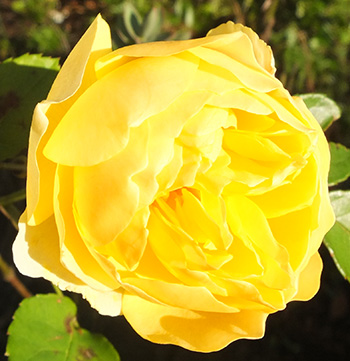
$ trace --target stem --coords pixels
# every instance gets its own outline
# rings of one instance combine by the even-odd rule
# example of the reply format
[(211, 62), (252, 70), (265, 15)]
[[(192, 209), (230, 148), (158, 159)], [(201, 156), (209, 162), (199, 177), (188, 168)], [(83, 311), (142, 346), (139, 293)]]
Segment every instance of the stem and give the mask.
[(0, 205), (4, 206), (5, 205), (9, 204), (22, 200), (26, 198), (26, 189), (24, 188), (19, 190), (4, 196), (1, 196), (0, 199)]
[(264, 31), (261, 35), (261, 39), (265, 41), (266, 42), (268, 42), (271, 36), (276, 20), (276, 13), (278, 8), (279, 2), (279, 0), (265, 0), (265, 1), (262, 7), (264, 14), (264, 19), (265, 27)]
[(25, 189), (21, 189), (10, 194), (0, 197), (0, 212), (1, 212), (10, 220), (14, 227), (18, 230), (18, 225), (17, 225), (19, 217), (20, 217), (20, 213), (16, 206), (12, 203), (22, 200), (26, 199), (26, 191)]
[(0, 212), (4, 214), (11, 222), (14, 227), (17, 231), (19, 230), (18, 225), (18, 221), (20, 214), (20, 213), (16, 207), (14, 205), (10, 204), (6, 206), (6, 208), (0, 204)]
[(25, 164), (7, 163), (0, 163), (0, 169), (10, 170), (19, 171), (26, 171), (26, 166)]
[(245, 17), (241, 6), (237, 0), (234, 0), (232, 5), (233, 7), (233, 11), (236, 18), (236, 22), (245, 25)]
[(53, 289), (54, 288), (56, 294), (60, 297), (64, 297), (63, 293), (62, 292), (59, 288), (59, 287), (53, 284), (52, 285)]
[(2, 257), (0, 254), (0, 269), (3, 275), (4, 280), (10, 283), (23, 298), (27, 298), (32, 296), (32, 295), (27, 289), (24, 285), (17, 277), (13, 268), (13, 267), (9, 266)]

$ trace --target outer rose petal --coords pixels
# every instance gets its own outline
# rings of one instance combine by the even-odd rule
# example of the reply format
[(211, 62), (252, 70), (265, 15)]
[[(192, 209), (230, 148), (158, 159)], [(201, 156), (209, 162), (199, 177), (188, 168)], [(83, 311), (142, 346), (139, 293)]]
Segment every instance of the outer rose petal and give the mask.
[[(128, 141), (130, 127), (135, 127), (139, 125), (149, 117), (163, 111), (178, 97), (186, 90), (194, 76), (198, 66), (198, 60), (188, 54), (186, 56), (159, 58), (142, 58), (126, 64), (114, 70), (95, 83), (76, 101), (63, 118), (55, 130), (44, 150), (44, 155), (55, 162), (72, 166), (91, 166), (110, 159), (125, 147)], [(100, 105), (96, 108), (89, 106), (95, 102)], [(181, 77), (178, 76), (178, 68), (182, 69)], [(79, 138), (79, 142), (74, 141)]]
[[(228, 23), (222, 24), (214, 29), (213, 29), (208, 32), (207, 36), (216, 36), (216, 35), (233, 33), (241, 31), (248, 37), (251, 42), (252, 47), (257, 61), (260, 65), (270, 73), (274, 75), (276, 70), (275, 65), (274, 58), (270, 47), (262, 40), (258, 36), (253, 30), (241, 24), (236, 24), (230, 21)], [(246, 58), (242, 56), (243, 63), (246, 62)], [(250, 47), (248, 44), (246, 47)], [(241, 52), (243, 56), (244, 52)]]
[(111, 41), (110, 30), (108, 25), (99, 14), (94, 21), (74, 48), (66, 60), (52, 86), (47, 98), (48, 101), (55, 102), (60, 102), (73, 95), (81, 85), (84, 77), (85, 82), (90, 84), (94, 82), (96, 79), (94, 68), (95, 61), (110, 51), (111, 51)]
[(322, 260), (318, 252), (312, 256), (307, 265), (301, 273), (299, 277), (298, 288), (298, 292), (294, 295), (293, 300), (306, 301), (310, 299), (318, 292), (320, 284), (320, 279), (322, 268)]
[(143, 337), (153, 342), (164, 344), (170, 343), (184, 347), (191, 350), (203, 352), (210, 352), (221, 349), (233, 341), (242, 338), (259, 338), (264, 335), (265, 325), (267, 314), (260, 311), (242, 311), (235, 314), (203, 312), (196, 312), (191, 310), (172, 307), (147, 301), (137, 296), (127, 293), (123, 295), (122, 307), (122, 311), (127, 320), (138, 333)]
[[(27, 211), (29, 224), (37, 224), (49, 217), (53, 210), (52, 205), (53, 181), (55, 170), (55, 165), (42, 154), (43, 148), (62, 112), (62, 107), (65, 111), (72, 103), (90, 84), (96, 80), (94, 73), (94, 64), (96, 59), (111, 51), (111, 41), (109, 28), (106, 22), (99, 16), (98, 16), (69, 55), (52, 86), (47, 100), (37, 105), (33, 117), (29, 142), (28, 157), (27, 202)], [(67, 99), (63, 107), (62, 102)]]
[(87, 299), (94, 308), (98, 309), (101, 314), (118, 316), (121, 311), (121, 302), (122, 294), (117, 291), (103, 292), (95, 290), (88, 286), (63, 266), (60, 262), (60, 257), (59, 242), (57, 230), (53, 217), (48, 219), (37, 226), (32, 227), (23, 223), (27, 217), (24, 212), (19, 221), (19, 232), (13, 246), (14, 261), (17, 267), (22, 274), (32, 277), (43, 277), (64, 290), (80, 293)]

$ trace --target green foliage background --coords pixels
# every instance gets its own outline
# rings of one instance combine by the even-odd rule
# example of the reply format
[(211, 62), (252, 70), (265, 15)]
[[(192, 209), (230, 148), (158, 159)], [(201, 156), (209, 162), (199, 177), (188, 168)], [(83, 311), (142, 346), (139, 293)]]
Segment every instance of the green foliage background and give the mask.
[[(46, 56), (59, 57), (61, 63), (97, 14), (101, 13), (110, 25), (115, 47), (141, 42), (169, 39), (184, 39), (203, 36), (212, 28), (228, 20), (242, 23), (252, 28), (272, 47), (275, 57), (278, 77), (292, 94), (316, 92), (325, 94), (336, 101), (342, 109), (342, 118), (325, 132), (329, 140), (350, 147), (350, 106), (348, 101), (350, 93), (350, 0), (158, 0), (0, 0), (0, 62), (10, 57), (16, 58), (26, 53), (41, 53)], [(151, 359), (156, 360), (250, 360), (310, 360), (321, 359), (344, 360), (350, 353), (350, 292), (348, 284), (339, 275), (325, 248), (321, 249), (325, 265), (320, 295), (306, 304), (292, 303), (284, 312), (269, 319), (267, 326), (267, 337), (261, 341), (239, 341), (219, 353), (204, 355), (196, 354), (171, 346), (157, 346), (144, 341), (133, 332), (123, 318), (102, 318), (76, 295), (72, 296), (79, 307), (78, 320), (83, 327), (106, 335), (117, 348), (123, 361)], [(0, 159), (0, 207), (6, 207), (0, 211), (0, 253), (9, 264), (12, 260), (11, 247), (16, 231), (3, 214), (16, 218), (19, 210), (24, 208), (24, 192), (17, 191), (25, 186), (25, 174), (26, 150), (21, 150), (19, 146), (17, 155), (9, 161)], [(0, 361), (4, 352), (6, 340), (5, 333), (21, 297), (0, 276)], [(33, 293), (53, 292), (50, 284), (30, 279), (21, 279)], [(331, 154), (337, 154), (340, 163), (350, 161), (348, 150), (332, 143)], [(55, 75), (55, 60), (46, 59), (48, 71)], [(20, 201), (14, 204), (6, 204), (6, 196), (12, 193)], [(341, 192), (350, 188), (348, 182), (335, 187)], [(12, 76), (0, 76), (0, 81), (11, 83)], [(350, 175), (333, 173), (334, 177), (345, 179)], [(11, 61), (4, 67), (15, 66), (17, 61)], [(5, 118), (0, 116), (0, 132)], [(344, 220), (349, 232), (349, 218)], [(327, 242), (332, 245), (332, 233)], [(30, 118), (22, 120), (29, 124)], [(0, 115), (2, 110), (0, 93)], [(339, 223), (339, 229), (345, 225)]]

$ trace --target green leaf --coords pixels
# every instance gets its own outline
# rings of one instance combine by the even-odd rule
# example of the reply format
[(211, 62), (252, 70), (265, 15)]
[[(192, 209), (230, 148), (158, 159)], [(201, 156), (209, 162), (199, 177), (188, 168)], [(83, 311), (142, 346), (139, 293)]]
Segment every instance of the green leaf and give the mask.
[(9, 337), (6, 352), (9, 357), (9, 361), (83, 361), (87, 360), (98, 361), (120, 361), (119, 355), (106, 338), (101, 335), (93, 334), (79, 327), (76, 317), (77, 307), (69, 297), (61, 297), (55, 294), (49, 294), (47, 295), (38, 295), (24, 300), (14, 315), (14, 319), (8, 330)]
[(349, 282), (350, 280), (350, 191), (343, 191), (339, 190), (337, 191), (330, 192), (331, 201), (336, 215), (336, 222), (332, 229), (326, 235), (324, 242), (340, 272)]
[(136, 42), (138, 42), (142, 29), (142, 18), (141, 16), (135, 7), (130, 2), (126, 2), (124, 6), (123, 15), (124, 24), (127, 31), (132, 39)]
[(184, 15), (184, 24), (189, 28), (193, 28), (195, 21), (195, 13), (194, 8), (190, 5), (188, 5), (185, 10)]
[(335, 120), (339, 119), (341, 115), (341, 111), (339, 107), (333, 100), (322, 94), (313, 93), (309, 94), (304, 94), (298, 95), (302, 98), (306, 105), (314, 116), (321, 126), (323, 130), (326, 130)]
[(59, 69), (58, 59), (50, 58), (35, 54), (26, 54), (14, 59), (9, 59), (0, 64), (0, 161), (13, 157), (22, 150), (27, 147), (29, 131), (34, 108), (37, 103), (45, 98)]
[(329, 185), (332, 186), (344, 181), (350, 176), (350, 150), (343, 145), (330, 142), (331, 161), (330, 170), (328, 181)]
[(156, 40), (158, 36), (161, 32), (163, 21), (162, 13), (160, 8), (156, 7), (153, 7), (146, 17), (143, 24), (142, 39), (143, 42), (151, 42)]

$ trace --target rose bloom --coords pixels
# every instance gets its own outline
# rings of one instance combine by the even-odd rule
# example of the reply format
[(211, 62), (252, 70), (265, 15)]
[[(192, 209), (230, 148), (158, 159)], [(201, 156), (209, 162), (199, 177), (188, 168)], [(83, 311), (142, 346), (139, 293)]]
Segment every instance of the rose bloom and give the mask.
[(27, 208), (20, 220), (20, 230), (14, 245), (14, 260), (21, 273), (34, 277), (44, 277), (63, 289), (81, 293), (101, 314), (114, 316), (122, 314), (141, 336), (153, 342), (175, 344), (191, 350), (206, 352), (215, 351), (240, 338), (255, 339), (263, 336), (267, 316), (286, 307), (291, 300), (309, 300), (318, 290), (322, 264), (318, 250), (324, 236), (335, 221), (328, 196), (329, 149), (321, 128), (300, 99), (291, 97), (274, 75), (275, 70), (272, 51), (251, 29), (229, 22), (210, 31), (207, 37), (193, 40), (161, 42), (133, 45), (112, 51), (108, 25), (99, 15), (71, 53), (57, 77), (47, 98), (35, 108), (29, 144), (27, 196)]

